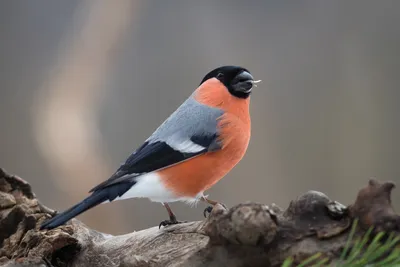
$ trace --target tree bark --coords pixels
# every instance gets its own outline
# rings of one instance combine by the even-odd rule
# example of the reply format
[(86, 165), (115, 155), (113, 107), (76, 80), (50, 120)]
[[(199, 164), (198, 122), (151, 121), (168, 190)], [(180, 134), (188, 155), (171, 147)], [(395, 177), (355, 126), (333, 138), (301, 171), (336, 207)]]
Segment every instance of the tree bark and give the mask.
[(40, 203), (27, 182), (0, 169), (0, 263), (4, 266), (70, 266), (74, 267), (107, 266), (130, 266), (134, 267), (161, 266), (175, 267), (182, 266), (226, 266), (235, 267), (280, 266), (286, 258), (291, 257), (298, 263), (319, 251), (332, 262), (337, 260), (347, 240), (353, 220), (357, 218), (359, 222), (355, 235), (362, 235), (371, 226), (375, 226), (375, 231), (399, 232), (400, 219), (391, 206), (390, 196), (394, 183), (370, 180), (367, 186), (360, 190), (354, 204), (346, 206), (331, 200), (323, 193), (310, 191), (292, 201), (287, 209), (283, 210), (275, 205), (267, 205), (256, 203), (242, 203), (227, 210), (219, 204), (215, 207), (207, 219), (159, 228), (155, 227), (119, 236), (115, 236), (94, 231), (75, 219), (56, 229), (39, 231), (42, 222), (52, 216), (55, 212)]

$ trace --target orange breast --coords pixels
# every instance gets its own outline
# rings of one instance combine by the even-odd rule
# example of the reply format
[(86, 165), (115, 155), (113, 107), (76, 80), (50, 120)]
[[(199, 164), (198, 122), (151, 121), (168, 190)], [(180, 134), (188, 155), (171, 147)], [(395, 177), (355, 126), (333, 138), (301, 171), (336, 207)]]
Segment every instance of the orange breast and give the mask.
[(225, 86), (216, 79), (210, 79), (199, 87), (195, 93), (195, 99), (200, 102), (209, 106), (220, 108), (226, 112), (219, 119), (218, 124), (222, 146), (221, 150), (214, 152), (207, 153), (158, 172), (166, 186), (178, 196), (194, 197), (199, 193), (205, 191), (217, 182), (229, 172), (243, 157), (247, 149), (250, 138), (251, 123), (249, 113), (249, 98), (245, 99), (236, 98), (230, 94)]

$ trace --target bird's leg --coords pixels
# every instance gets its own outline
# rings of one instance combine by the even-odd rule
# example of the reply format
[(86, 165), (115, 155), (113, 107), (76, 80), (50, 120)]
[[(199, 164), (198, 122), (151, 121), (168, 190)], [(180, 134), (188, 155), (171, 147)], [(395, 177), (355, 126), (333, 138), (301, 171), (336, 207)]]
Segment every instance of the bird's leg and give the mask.
[(210, 214), (212, 211), (213, 207), (217, 204), (219, 204), (226, 208), (227, 207), (223, 204), (219, 202), (212, 200), (209, 199), (205, 196), (203, 196), (199, 199), (211, 205), (206, 208), (205, 209), (203, 212), (204, 217), (207, 217), (207, 214)]
[(170, 207), (167, 203), (163, 203), (163, 204), (167, 211), (170, 219), (170, 221), (175, 222), (177, 222), (176, 216), (175, 215)]
[(177, 220), (175, 215), (170, 207), (167, 203), (162, 203), (164, 207), (165, 207), (167, 211), (169, 216), (169, 220), (165, 220), (163, 221), (159, 224), (159, 228), (161, 228), (161, 226), (165, 226), (177, 224), (181, 223), (183, 223)]

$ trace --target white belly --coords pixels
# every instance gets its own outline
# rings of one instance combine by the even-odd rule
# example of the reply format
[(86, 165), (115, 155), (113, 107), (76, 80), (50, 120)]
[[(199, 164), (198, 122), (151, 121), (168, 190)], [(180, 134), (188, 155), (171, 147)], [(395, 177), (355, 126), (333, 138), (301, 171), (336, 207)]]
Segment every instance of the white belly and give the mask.
[(160, 178), (158, 174), (153, 172), (136, 177), (137, 182), (135, 185), (120, 197), (118, 197), (114, 200), (120, 200), (132, 198), (148, 198), (152, 201), (157, 202), (164, 202), (168, 203), (171, 202), (182, 201), (190, 203), (194, 203), (198, 201), (201, 196), (203, 196), (203, 192), (194, 198), (182, 197), (178, 196), (173, 192), (165, 187)]

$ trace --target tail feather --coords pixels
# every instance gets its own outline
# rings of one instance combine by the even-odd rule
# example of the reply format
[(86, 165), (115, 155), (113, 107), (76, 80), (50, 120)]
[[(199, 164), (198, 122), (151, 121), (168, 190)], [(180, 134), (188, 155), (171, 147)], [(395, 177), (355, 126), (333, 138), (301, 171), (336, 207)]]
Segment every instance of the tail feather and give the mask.
[(59, 226), (63, 224), (87, 210), (103, 202), (108, 200), (109, 196), (107, 191), (97, 191), (76, 205), (46, 221), (42, 224), (40, 229), (52, 229)]

